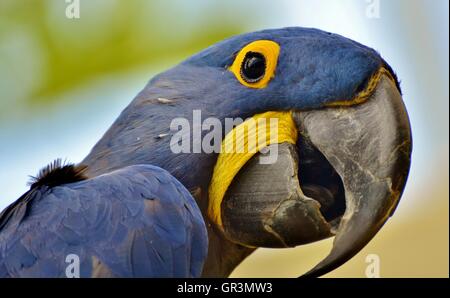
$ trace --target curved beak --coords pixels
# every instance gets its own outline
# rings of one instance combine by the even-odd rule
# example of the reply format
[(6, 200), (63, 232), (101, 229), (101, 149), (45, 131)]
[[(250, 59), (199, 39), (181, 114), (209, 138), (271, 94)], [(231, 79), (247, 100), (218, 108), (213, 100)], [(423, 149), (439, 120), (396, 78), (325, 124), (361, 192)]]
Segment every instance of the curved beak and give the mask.
[(380, 81), (374, 93), (365, 103), (354, 106), (296, 113), (296, 121), (300, 128), (301, 135), (309, 140), (326, 158), (341, 178), (345, 192), (345, 212), (340, 221), (335, 237), (332, 249), (327, 257), (303, 276), (308, 277), (317, 277), (335, 269), (346, 262), (361, 250), (375, 235), (394, 212), (404, 188), (409, 171), (412, 146), (411, 134), (408, 116), (400, 94), (394, 82), (385, 75)]
[(222, 216), (224, 220), (224, 231), (228, 238), (235, 242), (252, 247), (284, 247), (305, 244), (335, 235), (333, 246), (328, 256), (303, 276), (308, 277), (317, 277), (337, 268), (358, 253), (375, 235), (394, 212), (404, 188), (409, 171), (412, 142), (408, 115), (397, 87), (391, 78), (383, 74), (371, 96), (364, 102), (356, 105), (295, 112), (293, 116), (299, 134), (297, 145), (279, 143), (277, 162), (269, 165), (259, 164), (258, 160), (264, 153), (256, 154), (237, 175), (227, 192), (222, 205)]

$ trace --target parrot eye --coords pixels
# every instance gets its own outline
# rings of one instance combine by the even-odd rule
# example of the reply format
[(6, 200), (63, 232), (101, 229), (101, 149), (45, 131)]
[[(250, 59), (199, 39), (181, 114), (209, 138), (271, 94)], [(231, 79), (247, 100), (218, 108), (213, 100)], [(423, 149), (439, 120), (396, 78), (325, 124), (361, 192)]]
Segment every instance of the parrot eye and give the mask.
[(240, 73), (243, 79), (248, 83), (254, 83), (262, 79), (265, 73), (266, 65), (265, 57), (261, 54), (256, 52), (248, 52), (243, 60)]
[(228, 69), (233, 72), (239, 82), (246, 87), (255, 88), (265, 88), (271, 79), (274, 77), (280, 48), (278, 44), (273, 41), (267, 40), (259, 40), (251, 43), (242, 48), (238, 53), (233, 63)]

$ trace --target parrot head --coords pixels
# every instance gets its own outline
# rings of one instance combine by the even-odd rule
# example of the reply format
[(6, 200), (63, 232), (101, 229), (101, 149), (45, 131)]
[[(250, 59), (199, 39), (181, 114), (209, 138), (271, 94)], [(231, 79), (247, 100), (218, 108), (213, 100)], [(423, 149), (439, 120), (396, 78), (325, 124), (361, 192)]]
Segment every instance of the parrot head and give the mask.
[[(190, 189), (202, 211), (209, 230), (209, 253), (203, 275), (228, 274), (237, 264), (257, 247), (290, 247), (335, 236), (333, 247), (329, 255), (305, 275), (317, 276), (327, 273), (346, 262), (369, 242), (393, 213), (404, 188), (409, 169), (412, 143), (409, 122), (396, 75), (376, 51), (342, 36), (311, 28), (285, 28), (243, 34), (220, 42), (189, 58), (178, 65), (154, 77), (125, 110), (82, 163), (87, 166), (87, 175), (94, 176), (131, 164), (150, 163), (166, 169)], [(224, 150), (226, 145), (240, 138), (257, 140), (251, 151)], [(213, 145), (221, 150), (211, 152), (200, 150), (210, 129), (219, 127), (223, 130), (207, 141), (220, 140)], [(188, 150), (173, 151), (173, 146), (180, 143), (172, 137), (180, 133), (175, 129), (185, 122), (190, 128), (181, 133), (181, 139), (189, 142)], [(277, 158), (273, 162), (261, 163), (261, 159), (277, 148)], [(276, 130), (260, 128), (260, 120), (268, 123), (275, 118)], [(225, 130), (227, 119), (244, 119)], [(195, 110), (208, 120), (197, 124)], [(262, 131), (269, 132), (265, 138), (257, 137)]]

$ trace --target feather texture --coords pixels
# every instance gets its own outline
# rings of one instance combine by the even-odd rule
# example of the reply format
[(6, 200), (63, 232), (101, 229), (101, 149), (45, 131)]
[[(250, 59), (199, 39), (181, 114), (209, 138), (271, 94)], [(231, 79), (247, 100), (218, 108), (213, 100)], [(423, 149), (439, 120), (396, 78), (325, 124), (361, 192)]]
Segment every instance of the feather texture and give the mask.
[(163, 169), (148, 165), (135, 165), (83, 181), (52, 187), (41, 185), (33, 188), (16, 202), (15, 207), (3, 214), (3, 226), (0, 231), (0, 277), (65, 277), (65, 272), (68, 265), (65, 261), (68, 254), (76, 254), (80, 260), (80, 276), (85, 277), (97, 276), (130, 277), (196, 277), (200, 275), (207, 249), (207, 233), (200, 211), (191, 195), (179, 182)]

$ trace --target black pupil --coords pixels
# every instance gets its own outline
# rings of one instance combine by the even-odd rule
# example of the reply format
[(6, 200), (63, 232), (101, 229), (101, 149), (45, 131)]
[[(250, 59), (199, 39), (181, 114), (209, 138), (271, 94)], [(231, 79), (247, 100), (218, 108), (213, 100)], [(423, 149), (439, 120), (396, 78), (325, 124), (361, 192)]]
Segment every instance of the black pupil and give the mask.
[(241, 73), (242, 77), (246, 82), (250, 83), (254, 83), (258, 81), (263, 77), (265, 73), (266, 63), (265, 58), (262, 54), (255, 52), (248, 52), (245, 57), (242, 63), (241, 69)]

